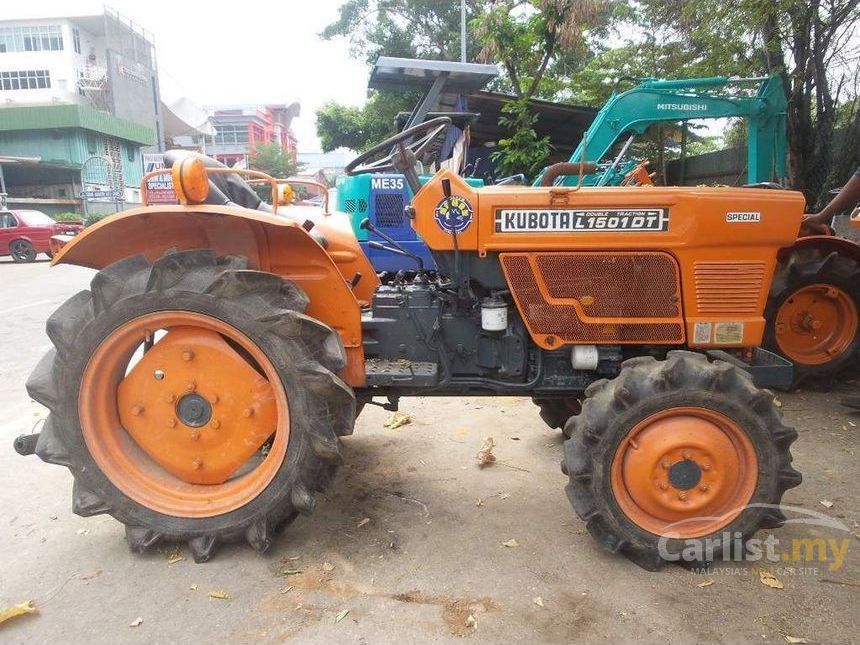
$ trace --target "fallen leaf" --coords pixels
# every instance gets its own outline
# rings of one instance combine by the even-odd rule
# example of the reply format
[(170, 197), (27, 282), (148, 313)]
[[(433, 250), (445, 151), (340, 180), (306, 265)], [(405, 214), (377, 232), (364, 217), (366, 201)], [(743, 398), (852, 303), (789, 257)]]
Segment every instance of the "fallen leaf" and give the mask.
[(774, 405), (778, 408), (781, 408), (782, 406), (782, 402), (777, 398), (776, 397), (773, 401)]
[(502, 543), (504, 547), (513, 548), (520, 546), (516, 539), (511, 539)]
[(810, 642), (806, 638), (790, 636), (791, 635), (784, 635), (784, 638), (787, 643), (796, 644), (807, 644)]
[(848, 424), (852, 427), (857, 427), (857, 424), (851, 421), (848, 421)]
[(492, 451), (496, 444), (492, 437), (485, 437), (481, 448), (475, 456), (480, 467), (484, 467), (493, 463), (496, 461), (496, 457)]
[(480, 498), (479, 497), (476, 501), (475, 505), (478, 507), (480, 507), (484, 506), (484, 500)]
[(350, 610), (348, 609), (343, 609), (345, 610), (341, 610), (336, 616), (335, 619), (335, 623), (339, 623), (342, 620), (349, 614)]
[(395, 411), (384, 424), (384, 427), (391, 429), (396, 429), (405, 425), (409, 424), (412, 420), (411, 416), (400, 411)]
[(190, 585), (190, 590), (195, 591), (197, 591), (199, 587), (198, 586), (197, 584), (194, 584)]
[(833, 502), (829, 500), (821, 500), (820, 503), (823, 506), (828, 509), (834, 506), (834, 502)]
[(180, 555), (176, 554), (169, 558), (167, 562), (170, 565), (174, 564), (180, 561), (184, 560), (184, 557)]
[(698, 584), (697, 583), (697, 587), (702, 588), (710, 586), (714, 584), (716, 582), (712, 579), (710, 579), (705, 581)]
[(477, 628), (477, 621), (474, 615), (470, 614), (467, 618), (465, 622), (465, 626), (476, 630)]
[(326, 572), (330, 572), (334, 570), (334, 565), (328, 562), (324, 562), (322, 566), (322, 570)]
[(38, 612), (32, 600), (11, 606), (0, 610), (0, 624), (12, 618), (23, 615)]
[(769, 571), (765, 570), (761, 570), (759, 573), (760, 582), (766, 586), (777, 589), (783, 589), (784, 587), (783, 583), (778, 579)]
[(371, 520), (371, 519), (367, 517), (363, 519), (357, 524), (357, 528), (360, 528), (368, 524)]
[(533, 597), (532, 602), (536, 605), (540, 607), (544, 607), (545, 606), (542, 597)]
[(129, 627), (136, 627), (140, 626), (143, 622), (143, 618), (142, 617), (138, 617), (135, 619), (130, 623), (129, 622)]
[(212, 599), (224, 600), (228, 600), (231, 598), (226, 591), (220, 590), (216, 590), (208, 592), (208, 597)]

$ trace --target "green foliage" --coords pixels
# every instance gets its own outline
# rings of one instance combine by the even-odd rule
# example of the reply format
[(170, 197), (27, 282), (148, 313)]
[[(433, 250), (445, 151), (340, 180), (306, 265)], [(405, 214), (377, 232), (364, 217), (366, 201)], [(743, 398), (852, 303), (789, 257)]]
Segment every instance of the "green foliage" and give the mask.
[(530, 109), (526, 97), (506, 104), (502, 109), (502, 114), (498, 124), (512, 132), (512, 136), (498, 140), (499, 150), (492, 153), (491, 158), (496, 163), (501, 175), (510, 175), (523, 173), (530, 179), (546, 164), (552, 150), (548, 137), (538, 138), (533, 126), (538, 118)]
[[(328, 40), (338, 37), (347, 38), (353, 55), (365, 59), (370, 65), (381, 55), (396, 57), (450, 60), (459, 60), (460, 50), (460, 3), (448, 0), (348, 0), (340, 6), (338, 19), (323, 29), (319, 36)], [(487, 4), (486, 0), (467, 0), (467, 19), (474, 17), (479, 7)], [(472, 61), (477, 53), (477, 44), (467, 41), (467, 59)]]
[(410, 111), (417, 99), (413, 93), (379, 92), (371, 91), (365, 106), (361, 108), (330, 102), (321, 107), (316, 114), (316, 129), (324, 151), (330, 151), (340, 147), (362, 151), (394, 134), (394, 121), (397, 114), (403, 111)]
[(250, 166), (252, 169), (264, 172), (275, 178), (285, 178), (294, 175), (299, 169), (299, 165), (296, 161), (295, 156), (284, 149), (277, 143), (259, 144), (255, 147), (250, 156)]
[(520, 97), (539, 97), (554, 99), (565, 93), (565, 84), (593, 54), (589, 39), (604, 36), (610, 20), (619, 4), (618, 0), (498, 0), (484, 5), (483, 10), (470, 24), (481, 47), (482, 60), (500, 63), (505, 73), (499, 84), (499, 89), (510, 91)]
[(51, 218), (58, 222), (69, 222), (80, 221), (84, 218), (79, 212), (62, 212), (51, 215)]

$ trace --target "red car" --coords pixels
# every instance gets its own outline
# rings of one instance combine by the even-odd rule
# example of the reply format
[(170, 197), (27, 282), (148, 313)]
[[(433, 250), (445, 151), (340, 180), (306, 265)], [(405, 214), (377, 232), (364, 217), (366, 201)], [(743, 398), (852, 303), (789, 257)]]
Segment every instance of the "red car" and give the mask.
[(42, 212), (34, 210), (16, 210), (12, 211), (0, 211), (0, 256), (11, 255), (15, 262), (30, 262), (34, 261), (38, 253), (45, 253), (49, 258), (53, 256), (50, 244), (50, 238), (57, 234), (73, 235), (83, 230), (83, 222), (57, 222)]

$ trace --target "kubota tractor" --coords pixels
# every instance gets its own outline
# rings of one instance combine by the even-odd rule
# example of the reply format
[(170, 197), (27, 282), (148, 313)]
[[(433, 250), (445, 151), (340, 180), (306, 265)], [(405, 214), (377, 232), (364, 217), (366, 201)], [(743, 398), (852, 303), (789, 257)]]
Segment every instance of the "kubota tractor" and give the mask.
[[(31, 396), (51, 410), (41, 433), (18, 438), (17, 450), (69, 468), (74, 478), (73, 511), (82, 516), (109, 513), (125, 525), (128, 544), (137, 553), (161, 541), (184, 542), (198, 561), (207, 560), (220, 543), (245, 540), (261, 553), (298, 513), (312, 513), (317, 493), (331, 483), (341, 459), (341, 437), (351, 433), (358, 410), (382, 396), (392, 409), (400, 396), (528, 396), (547, 399), (584, 398), (581, 412), (569, 419), (562, 466), (571, 503), (599, 544), (653, 570), (693, 539), (709, 539), (727, 552), (762, 527), (778, 527), (784, 520), (778, 506), (784, 492), (802, 481), (788, 450), (797, 433), (783, 424), (770, 392), (756, 386), (790, 379), (790, 364), (757, 348), (765, 331), (764, 307), (780, 249), (793, 243), (802, 218), (803, 198), (794, 192), (749, 189), (681, 188), (473, 187), (446, 169), (421, 187), (416, 178), (413, 151), (439, 132), (440, 120), (431, 120), (390, 138), (375, 159), (362, 154), (352, 172), (402, 171), (416, 193), (407, 210), (415, 228), (434, 253), (439, 272), (380, 285), (344, 214), (309, 218), (267, 205), (233, 172), (192, 153), (167, 153), (180, 203), (127, 210), (96, 224), (66, 244), (54, 261), (96, 268), (90, 288), (70, 298), (46, 322), (53, 346), (26, 383)], [(751, 211), (761, 215), (755, 223), (737, 216)]]

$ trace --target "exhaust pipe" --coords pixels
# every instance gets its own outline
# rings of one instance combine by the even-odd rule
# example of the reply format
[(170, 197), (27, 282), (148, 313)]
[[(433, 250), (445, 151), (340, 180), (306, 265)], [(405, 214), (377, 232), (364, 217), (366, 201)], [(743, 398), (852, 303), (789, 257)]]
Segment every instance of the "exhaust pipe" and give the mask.
[(26, 456), (35, 454), (36, 447), (40, 432), (27, 435), (19, 435), (14, 441), (13, 445), (15, 450), (19, 455)]

